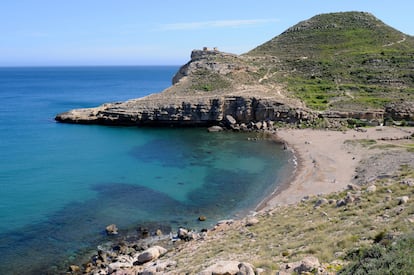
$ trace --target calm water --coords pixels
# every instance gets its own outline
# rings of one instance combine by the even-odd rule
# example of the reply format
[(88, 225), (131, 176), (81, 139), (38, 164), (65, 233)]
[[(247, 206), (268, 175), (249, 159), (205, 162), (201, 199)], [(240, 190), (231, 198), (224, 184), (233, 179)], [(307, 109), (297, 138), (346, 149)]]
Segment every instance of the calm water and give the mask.
[[(281, 181), (281, 172), (288, 167), (289, 154), (271, 140), (247, 141), (249, 135), (232, 133), (209, 133), (204, 129), (168, 129), (72, 125), (55, 123), (53, 119), (56, 113), (75, 108), (96, 106), (106, 102), (119, 101), (139, 97), (162, 90), (170, 85), (171, 79), (179, 67), (64, 67), (60, 68), (0, 68), (0, 274), (42, 274), (64, 259), (70, 261), (80, 250), (96, 246), (104, 237), (103, 231), (106, 225), (115, 223), (122, 229), (133, 228), (150, 223), (157, 223), (174, 229), (179, 226), (202, 227), (210, 226), (219, 219), (228, 218), (254, 207), (266, 194), (275, 188), (275, 182)], [(195, 221), (199, 215), (208, 216), (208, 222), (201, 225)]]

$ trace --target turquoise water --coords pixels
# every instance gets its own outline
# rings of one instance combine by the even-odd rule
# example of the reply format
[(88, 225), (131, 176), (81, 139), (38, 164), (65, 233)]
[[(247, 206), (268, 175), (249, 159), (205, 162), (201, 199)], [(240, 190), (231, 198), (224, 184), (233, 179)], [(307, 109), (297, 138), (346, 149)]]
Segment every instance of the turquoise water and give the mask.
[[(228, 133), (209, 133), (204, 129), (169, 129), (72, 125), (56, 123), (53, 119), (56, 113), (75, 108), (96, 106), (106, 102), (119, 101), (142, 96), (159, 91), (169, 86), (171, 78), (178, 68), (172, 67), (90, 67), (46, 68), (0, 68), (0, 206), (0, 269), (3, 274), (40, 274), (50, 272), (56, 264), (65, 260), (70, 261), (79, 251), (95, 246), (106, 238), (102, 232), (107, 224), (116, 223), (121, 231), (149, 224), (156, 224), (173, 230), (179, 226), (200, 227), (210, 226), (217, 220), (232, 217), (256, 206), (265, 195), (275, 188), (275, 183), (281, 180), (281, 172), (288, 167), (289, 154), (279, 145), (270, 140), (248, 141), (252, 134)], [(196, 218), (202, 214), (208, 217), (208, 223), (199, 224)]]

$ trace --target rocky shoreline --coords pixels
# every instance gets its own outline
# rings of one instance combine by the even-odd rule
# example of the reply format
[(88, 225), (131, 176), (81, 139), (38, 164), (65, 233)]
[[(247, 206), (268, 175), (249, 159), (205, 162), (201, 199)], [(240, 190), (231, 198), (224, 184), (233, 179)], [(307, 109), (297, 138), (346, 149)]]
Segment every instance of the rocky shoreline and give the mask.
[[(414, 103), (412, 99), (412, 85), (410, 52), (402, 54), (399, 63), (405, 64), (400, 76), (395, 76), (394, 56), (388, 58), (382, 42), (374, 47), (371, 42), (361, 41), (368, 48), (373, 46), (373, 55), (364, 54), (364, 61), (357, 60), (348, 48), (328, 54), (335, 57), (327, 68), (323, 58), (327, 53), (316, 47), (309, 47), (308, 42), (317, 45), (330, 43), (320, 39), (321, 30), (329, 30), (334, 26), (347, 30), (348, 26), (364, 30), (394, 33), (369, 14), (351, 13), (320, 16), (300, 23), (270, 41), (243, 55), (236, 55), (207, 48), (193, 51), (189, 62), (180, 68), (173, 79), (172, 86), (160, 93), (124, 102), (109, 103), (93, 108), (71, 110), (57, 115), (56, 121), (66, 123), (134, 126), (187, 127), (210, 127), (208, 131), (266, 131), (273, 134), (295, 152), (298, 163), (294, 178), (274, 192), (259, 205), (261, 211), (254, 217), (221, 222), (213, 228), (200, 233), (186, 232), (182, 229), (175, 235), (162, 239), (160, 243), (119, 243), (96, 253), (90, 262), (82, 267), (71, 266), (70, 273), (109, 274), (259, 274), (279, 270), (279, 274), (304, 273), (335, 274), (330, 270), (339, 265), (334, 262), (325, 267), (314, 256), (323, 245), (309, 248), (317, 237), (312, 236), (294, 250), (288, 243), (281, 249), (283, 241), (307, 235), (300, 229), (309, 225), (308, 231), (315, 232), (327, 225), (335, 229), (329, 240), (322, 238), (322, 244), (338, 237), (334, 233), (343, 229), (334, 227), (344, 220), (353, 220), (348, 230), (363, 222), (343, 215), (352, 210), (355, 217), (363, 214), (358, 207), (360, 202), (371, 203), (369, 195), (376, 192), (377, 185), (382, 187), (381, 199), (386, 202), (396, 221), (405, 210), (398, 205), (407, 203), (405, 188), (392, 187), (403, 195), (390, 202), (391, 186), (396, 184), (395, 175), (403, 165), (413, 168), (412, 146), (413, 129), (393, 126), (414, 126)], [(329, 257), (340, 255), (349, 242), (366, 243), (369, 237), (357, 231), (354, 235), (330, 244)], [(306, 220), (296, 232), (291, 223), (286, 223), (280, 233), (275, 233), (282, 220), (289, 220), (289, 214), (302, 206), (300, 202), (308, 203), (305, 214), (302, 210), (296, 213), (295, 219)], [(270, 234), (277, 237), (277, 243), (268, 244), (272, 240), (259, 230), (260, 220), (269, 220)], [(322, 196), (348, 189), (348, 194), (327, 199)], [(389, 211), (372, 221), (381, 223), (390, 219)], [(367, 224), (362, 230), (378, 234), (377, 228)], [(225, 246), (219, 245), (230, 233), (233, 241)], [(204, 245), (214, 246), (213, 251), (202, 249)], [(343, 246), (341, 251), (333, 251), (332, 246)], [(285, 214), (273, 221), (279, 210)], [(409, 224), (414, 218), (403, 214)], [(301, 260), (291, 255), (306, 254)], [(314, 225), (314, 220), (321, 220), (319, 225)], [(309, 109), (303, 102), (316, 108)], [(392, 183), (380, 181), (388, 178)], [(255, 248), (261, 237), (263, 242)], [(270, 263), (262, 263), (266, 257)], [(255, 259), (256, 265), (248, 264)], [(246, 243), (237, 243), (241, 238)], [(335, 130), (313, 130), (310, 128)], [(342, 70), (333, 72), (334, 67)], [(339, 44), (332, 44), (334, 50)], [(195, 259), (197, 252), (201, 258)], [(368, 220), (372, 216), (363, 216)], [(332, 24), (326, 25), (332, 19)]]
[[(178, 255), (182, 249), (200, 245), (213, 236), (219, 235), (225, 236), (227, 231), (236, 228), (243, 230), (259, 223), (259, 217), (275, 211), (282, 205), (294, 205), (300, 201), (312, 197), (339, 191), (351, 187), (355, 190), (359, 190), (367, 185), (372, 185), (375, 180), (385, 174), (392, 176), (402, 164), (414, 167), (414, 159), (411, 152), (400, 152), (398, 146), (403, 146), (413, 138), (414, 128), (377, 127), (360, 130), (350, 130), (346, 132), (313, 130), (281, 129), (274, 131), (278, 139), (286, 142), (287, 146), (294, 148), (299, 160), (298, 168), (293, 179), (279, 190), (270, 195), (263, 203), (257, 216), (251, 215), (238, 220), (222, 220), (214, 227), (196, 232), (180, 227), (176, 233), (164, 235), (160, 230), (144, 231), (146, 238), (138, 240), (129, 238), (125, 236), (119, 238), (110, 245), (100, 247), (88, 263), (81, 265), (74, 265), (69, 267), (69, 272), (73, 274), (83, 273), (92, 274), (181, 274), (176, 272), (179, 265), (182, 271), (182, 263), (178, 263), (172, 255)], [(216, 263), (200, 268), (198, 274), (226, 274), (224, 273), (212, 273), (227, 270), (231, 274), (252, 274), (264, 272), (243, 260), (238, 261), (233, 258), (222, 257)], [(313, 257), (305, 257), (300, 261), (290, 264), (287, 273), (300, 270), (309, 271), (322, 267), (318, 260)], [(368, 149), (360, 146), (359, 142), (367, 139), (376, 141), (380, 145), (391, 141), (398, 145), (396, 149), (381, 157), (381, 150)], [(342, 167), (331, 162), (333, 157), (342, 162)], [(113, 226), (109, 226), (108, 234), (117, 234)], [(323, 144), (318, 144), (321, 136), (325, 137)], [(338, 148), (330, 147), (332, 143), (339, 144)], [(328, 147), (328, 151), (321, 150), (321, 147)], [(352, 168), (347, 166), (347, 157)], [(332, 171), (332, 166), (336, 166), (336, 172)], [(389, 165), (390, 161), (396, 165)], [(352, 186), (349, 182), (356, 182)]]
[[(134, 126), (181, 127), (207, 127), (210, 132), (230, 130), (235, 131), (258, 131), (272, 134), (295, 153), (298, 163), (294, 178), (276, 190), (257, 207), (262, 213), (273, 210), (279, 206), (296, 203), (305, 197), (314, 196), (322, 193), (326, 194), (343, 190), (352, 179), (358, 162), (373, 153), (365, 150), (357, 151), (345, 151), (344, 146), (345, 139), (356, 140), (373, 138), (377, 141), (385, 141), (399, 140), (406, 132), (390, 127), (369, 128), (367, 134), (365, 129), (360, 131), (346, 130), (350, 127), (387, 125), (412, 125), (414, 120), (414, 103), (388, 104), (384, 109), (355, 111), (342, 111), (336, 110), (316, 111), (306, 108), (302, 103), (286, 94), (283, 87), (256, 84), (240, 84), (236, 81), (227, 87), (216, 74), (232, 75), (235, 79), (255, 70), (253, 67), (243, 66), (243, 57), (214, 51), (193, 51), (191, 61), (183, 66), (174, 78), (174, 85), (161, 93), (123, 102), (109, 103), (93, 108), (71, 110), (57, 115), (56, 121), (66, 123)], [(70, 273), (105, 274), (175, 274), (177, 262), (168, 258), (171, 251), (180, 251), (187, 241), (204, 242), (208, 235), (236, 227), (242, 229), (250, 224), (252, 216), (236, 221), (223, 221), (211, 229), (206, 229), (202, 232), (188, 232), (183, 235), (185, 229), (181, 229), (174, 236), (168, 235), (161, 238), (154, 231), (151, 239), (129, 242), (125, 239), (114, 244), (110, 247), (98, 250), (89, 262), (81, 267), (76, 265), (70, 267)], [(228, 274), (248, 274), (261, 273), (251, 265), (244, 261), (220, 259), (214, 267), (199, 268), (201, 274), (212, 274), (214, 268), (222, 270), (230, 270)], [(201, 69), (205, 77), (213, 77), (222, 86), (209, 93), (210, 86), (197, 83)], [(312, 270), (320, 265), (313, 259), (295, 263), (290, 270)], [(314, 131), (309, 128), (335, 129), (340, 131)], [(307, 262), (315, 262), (310, 268)], [(303, 131), (296, 128), (308, 128)]]

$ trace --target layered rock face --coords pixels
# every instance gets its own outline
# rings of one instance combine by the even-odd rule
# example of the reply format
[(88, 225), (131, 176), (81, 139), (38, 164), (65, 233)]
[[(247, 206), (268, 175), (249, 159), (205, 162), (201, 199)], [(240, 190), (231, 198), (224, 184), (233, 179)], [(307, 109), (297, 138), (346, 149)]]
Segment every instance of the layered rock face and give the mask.
[(165, 102), (146, 100), (135, 100), (122, 103), (105, 104), (96, 108), (74, 110), (60, 114), (55, 119), (61, 122), (88, 124), (123, 125), (174, 126), (208, 126), (222, 122), (227, 115), (231, 115), (235, 119), (237, 123), (248, 123), (254, 121), (279, 121), (289, 123), (294, 123), (300, 121), (307, 121), (315, 118), (315, 115), (303, 109), (294, 109), (282, 103), (266, 99), (242, 97), (224, 96), (194, 100), (190, 100), (171, 102)]
[(408, 121), (414, 122), (414, 102), (410, 102), (404, 101), (406, 102), (392, 103), (388, 104), (385, 109), (386, 114), (386, 118), (388, 118), (399, 121), (404, 120), (408, 122), (410, 122)]

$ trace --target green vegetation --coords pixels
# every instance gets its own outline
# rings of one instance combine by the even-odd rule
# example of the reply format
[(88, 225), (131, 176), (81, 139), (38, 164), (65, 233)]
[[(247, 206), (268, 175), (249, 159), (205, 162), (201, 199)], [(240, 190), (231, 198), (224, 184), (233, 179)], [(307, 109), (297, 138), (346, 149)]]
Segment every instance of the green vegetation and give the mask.
[(261, 90), (254, 87), (253, 91), (276, 92), (284, 96), (301, 100), (309, 108), (320, 111), (330, 110), (337, 111), (377, 111), (389, 103), (414, 100), (414, 37), (403, 33), (388, 26), (370, 14), (361, 12), (343, 12), (318, 15), (308, 20), (299, 23), (283, 33), (240, 57), (234, 55), (216, 52), (203, 56), (201, 63), (191, 69), (191, 82), (185, 91), (202, 91), (206, 92), (231, 91), (241, 85), (262, 85), (267, 88)]
[(207, 70), (199, 70), (193, 77), (193, 83), (191, 87), (191, 89), (195, 90), (208, 92), (225, 89), (229, 87), (230, 87), (230, 81), (228, 80), (223, 76), (217, 73), (212, 72)]
[[(272, 79), (266, 81), (284, 82), (289, 89), (309, 107), (316, 110), (337, 109), (369, 109), (382, 108), (386, 103), (401, 100), (414, 100), (414, 94), (414, 65), (412, 61), (414, 57), (414, 38), (404, 34), (386, 25), (368, 13), (354, 12), (345, 12), (319, 15), (295, 25), (285, 32), (251, 51), (245, 55), (254, 57), (267, 56), (269, 60), (274, 56), (278, 58), (279, 72), (274, 74)], [(274, 65), (270, 62), (262, 62), (262, 66), (267, 67)]]
[(363, 274), (411, 274), (414, 270), (414, 234), (412, 233), (399, 238), (393, 245), (388, 242), (382, 242), (386, 236), (383, 233), (383, 238), (371, 247), (367, 248), (360, 248), (349, 251), (345, 259), (352, 262), (338, 273), (341, 274), (350, 274), (354, 275)]
[(370, 139), (360, 139), (358, 140), (347, 140), (344, 142), (345, 144), (356, 145), (358, 144), (362, 146), (363, 147), (370, 147), (371, 149), (372, 145), (373, 145), (377, 144), (376, 140)]

